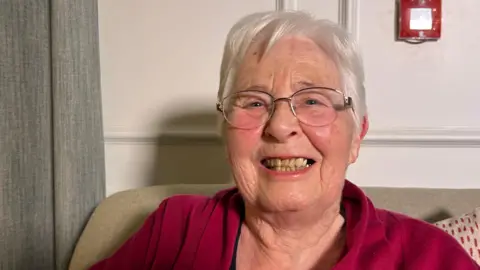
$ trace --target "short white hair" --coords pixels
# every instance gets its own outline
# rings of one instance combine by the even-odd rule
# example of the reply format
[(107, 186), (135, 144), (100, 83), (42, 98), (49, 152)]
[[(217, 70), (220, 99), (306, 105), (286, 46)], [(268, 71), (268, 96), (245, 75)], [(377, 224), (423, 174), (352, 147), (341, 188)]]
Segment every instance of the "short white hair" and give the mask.
[[(266, 41), (265, 52), (284, 36), (299, 35), (309, 38), (327, 53), (335, 63), (339, 71), (342, 87), (341, 91), (347, 96), (351, 96), (353, 103), (354, 119), (357, 131), (361, 130), (363, 119), (367, 112), (363, 64), (356, 41), (347, 31), (337, 24), (327, 20), (316, 19), (311, 15), (302, 11), (271, 11), (254, 13), (246, 16), (235, 23), (229, 32), (226, 39), (220, 73), (220, 82), (218, 92), (219, 102), (231, 92), (235, 82), (237, 72), (251, 44), (259, 40)], [(222, 117), (220, 124), (222, 130), (224, 121)]]

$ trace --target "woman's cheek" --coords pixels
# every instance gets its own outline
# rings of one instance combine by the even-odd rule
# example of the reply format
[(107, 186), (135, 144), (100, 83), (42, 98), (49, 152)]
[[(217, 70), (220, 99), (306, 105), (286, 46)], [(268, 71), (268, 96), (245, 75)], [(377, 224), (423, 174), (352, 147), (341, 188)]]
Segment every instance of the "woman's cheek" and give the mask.
[(259, 147), (260, 147), (262, 132), (260, 129), (251, 130), (231, 129), (226, 131), (227, 140), (227, 144), (229, 149), (230, 155), (234, 158), (244, 159), (249, 158), (247, 159), (253, 158)]
[(232, 129), (227, 131), (226, 136), (226, 141), (228, 149), (227, 153), (229, 158), (234, 179), (245, 200), (253, 203), (258, 195), (258, 173), (256, 165), (256, 154), (261, 142), (261, 135), (262, 133), (257, 130), (244, 130)]
[(332, 124), (328, 126), (322, 127), (312, 127), (308, 126), (303, 128), (303, 132), (307, 137), (314, 148), (321, 154), (322, 158), (327, 159), (332, 163), (341, 166), (348, 163), (350, 154), (351, 138), (346, 137), (346, 132), (342, 132), (340, 127)]
[(332, 130), (330, 126), (320, 127), (314, 127), (303, 125), (302, 124), (302, 129), (305, 135), (308, 139), (312, 145), (322, 156), (328, 152), (328, 148), (330, 147), (331, 141), (331, 132)]

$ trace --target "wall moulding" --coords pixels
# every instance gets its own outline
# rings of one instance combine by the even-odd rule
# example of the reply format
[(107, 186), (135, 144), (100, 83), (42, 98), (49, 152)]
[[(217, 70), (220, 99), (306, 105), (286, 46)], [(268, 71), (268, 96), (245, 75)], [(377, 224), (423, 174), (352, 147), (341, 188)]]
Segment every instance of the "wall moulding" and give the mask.
[[(364, 145), (370, 146), (391, 147), (399, 146), (404, 147), (471, 147), (480, 148), (480, 128), (452, 127), (442, 127), (438, 128), (395, 128), (379, 130), (370, 130), (364, 140)], [(220, 136), (214, 131), (210, 129), (200, 130), (193, 130), (184, 129), (180, 130), (172, 130), (168, 132), (163, 132), (159, 135), (144, 133), (116, 132), (106, 132), (104, 138), (105, 144), (171, 144), (175, 145), (188, 144), (216, 144), (220, 142)]]
[(298, 0), (276, 0), (276, 10), (297, 10), (298, 8)]
[[(338, 0), (338, 20), (340, 24), (344, 27), (354, 36), (356, 40), (358, 40), (359, 30), (358, 32), (359, 24), (359, 0)], [(276, 10), (298, 10), (298, 0), (276, 0)]]
[(339, 6), (338, 11), (339, 9), (338, 19), (339, 23), (352, 34), (357, 41), (359, 38), (359, 0), (338, 0)]

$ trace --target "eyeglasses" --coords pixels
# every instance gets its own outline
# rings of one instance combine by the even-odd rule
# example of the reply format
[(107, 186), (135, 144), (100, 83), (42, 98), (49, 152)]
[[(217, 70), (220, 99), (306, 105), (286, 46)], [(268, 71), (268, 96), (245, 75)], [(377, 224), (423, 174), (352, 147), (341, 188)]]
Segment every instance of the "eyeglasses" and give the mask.
[(352, 101), (351, 97), (347, 97), (341, 92), (335, 89), (324, 87), (311, 87), (297, 91), (289, 97), (276, 98), (266, 92), (258, 90), (247, 90), (234, 93), (217, 102), (216, 106), (218, 111), (222, 112), (225, 119), (231, 126), (242, 129), (251, 129), (259, 127), (268, 122), (274, 113), (276, 102), (282, 100), (287, 101), (294, 116), (302, 123), (311, 126), (324, 126), (333, 122), (336, 118), (338, 112), (352, 107)]

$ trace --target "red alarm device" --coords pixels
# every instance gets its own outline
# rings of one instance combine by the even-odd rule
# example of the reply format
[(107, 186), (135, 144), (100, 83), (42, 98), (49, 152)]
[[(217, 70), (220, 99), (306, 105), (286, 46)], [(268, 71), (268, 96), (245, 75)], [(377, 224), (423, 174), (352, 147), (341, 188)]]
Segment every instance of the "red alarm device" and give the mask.
[(441, 0), (399, 0), (398, 33), (398, 40), (413, 40), (417, 41), (438, 40), (441, 36), (442, 11)]

